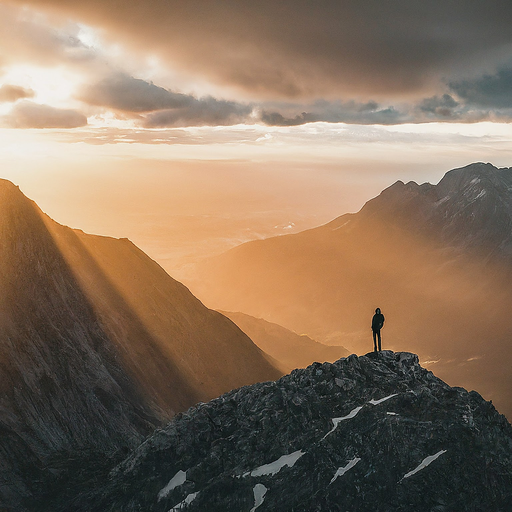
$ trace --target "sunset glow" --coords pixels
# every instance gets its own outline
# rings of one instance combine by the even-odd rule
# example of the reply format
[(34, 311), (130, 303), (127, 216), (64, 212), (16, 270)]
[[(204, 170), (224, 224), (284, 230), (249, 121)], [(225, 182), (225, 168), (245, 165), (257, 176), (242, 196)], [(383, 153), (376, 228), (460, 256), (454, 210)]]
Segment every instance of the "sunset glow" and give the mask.
[[(436, 9), (425, 15), (423, 27), (409, 20), (424, 37), (424, 47), (416, 53), (413, 40), (401, 59), (355, 28), (373, 24), (358, 7), (327, 6), (287, 15), (282, 11), (253, 7), (256, 17), (247, 16), (237, 7), (198, 1), (190, 9), (177, 3), (154, 0), (149, 4), (126, 3), (120, 12), (109, 2), (66, 2), (34, 0), (29, 2), (0, 2), (0, 160), (4, 177), (12, 180), (60, 222), (98, 233), (129, 237), (174, 273), (191, 257), (211, 254), (247, 239), (272, 235), (280, 224), (296, 231), (323, 223), (347, 211), (356, 211), (370, 198), (398, 179), (437, 182), (446, 170), (474, 161), (491, 161), (496, 165), (509, 165), (512, 143), (508, 104), (500, 92), (509, 80), (506, 37), (468, 46), (463, 54), (458, 45), (466, 38), (463, 30), (477, 29), (469, 9), (452, 29), (450, 46), (438, 54), (436, 38), (450, 26), (450, 12), (443, 27), (424, 33), (436, 17)], [(391, 49), (393, 36), (412, 39), (395, 24), (410, 15), (405, 10), (382, 20)], [(204, 214), (216, 220), (215, 234), (201, 226)], [(287, 38), (276, 28), (285, 20), (294, 29)], [(493, 20), (488, 12), (478, 22), (483, 33)], [(345, 31), (344, 13), (352, 18), (351, 30)], [(333, 38), (321, 40), (317, 36), (322, 30)], [(147, 219), (159, 226), (148, 233)], [(236, 227), (225, 219), (237, 217)], [(265, 16), (271, 21), (262, 33)]]

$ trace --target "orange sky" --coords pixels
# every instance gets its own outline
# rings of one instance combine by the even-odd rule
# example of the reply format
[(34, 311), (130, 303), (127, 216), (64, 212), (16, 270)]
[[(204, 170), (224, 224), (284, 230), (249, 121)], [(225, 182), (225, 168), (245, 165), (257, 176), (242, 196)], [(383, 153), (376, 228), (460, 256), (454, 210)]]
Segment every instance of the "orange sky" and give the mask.
[(489, 161), (499, 166), (511, 166), (510, 89), (512, 82), (509, 30), (497, 30), (509, 26), (511, 7), (507, 4), (480, 9), (476, 4), (462, 10), (439, 2), (394, 1), (385, 5), (374, 1), (309, 3), (228, 1), (224, 2), (126, 1), (121, 10), (113, 0), (0, 2), (0, 161), (3, 177), (13, 181), (57, 221), (92, 232), (129, 237), (179, 278), (181, 266), (192, 258), (217, 252), (247, 239), (301, 230), (327, 221), (347, 211), (354, 211), (396, 179), (437, 182), (447, 170), (475, 161)]

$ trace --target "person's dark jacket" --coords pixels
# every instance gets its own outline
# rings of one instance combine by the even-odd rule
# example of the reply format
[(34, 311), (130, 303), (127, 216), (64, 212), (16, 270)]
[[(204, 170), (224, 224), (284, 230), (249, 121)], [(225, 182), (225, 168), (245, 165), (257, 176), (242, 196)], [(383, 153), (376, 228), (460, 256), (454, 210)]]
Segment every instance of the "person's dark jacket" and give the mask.
[(378, 331), (383, 327), (384, 321), (385, 319), (383, 314), (381, 313), (377, 313), (373, 316), (372, 321), (372, 326), (371, 326), (373, 331)]

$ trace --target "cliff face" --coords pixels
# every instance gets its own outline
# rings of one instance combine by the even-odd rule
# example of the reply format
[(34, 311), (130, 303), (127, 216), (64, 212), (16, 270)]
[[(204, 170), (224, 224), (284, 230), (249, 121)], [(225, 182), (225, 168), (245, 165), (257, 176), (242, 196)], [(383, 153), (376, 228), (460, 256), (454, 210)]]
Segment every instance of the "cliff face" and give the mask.
[(22, 510), (30, 505), (32, 499), (60, 485), (70, 469), (78, 473), (85, 467), (104, 464), (105, 460), (133, 447), (158, 425), (199, 400), (206, 400), (239, 385), (277, 377), (279, 373), (268, 363), (259, 349), (228, 319), (206, 308), (182, 285), (173, 280), (157, 265), (128, 241), (90, 236), (59, 225), (47, 217), (12, 184), (2, 180), (0, 184), (0, 387), (0, 508)]
[(454, 511), (509, 510), (512, 497), (512, 426), (477, 393), (451, 387), (420, 366), (416, 354), (384, 351), (377, 355), (372, 353), (359, 357), (353, 355), (334, 363), (314, 364), (303, 370), (297, 370), (277, 381), (245, 387), (193, 408), (175, 418), (168, 426), (152, 435), (129, 457), (112, 472), (104, 484), (73, 502), (73, 509), (87, 511), (171, 511), (185, 509), (189, 511), (325, 511)]

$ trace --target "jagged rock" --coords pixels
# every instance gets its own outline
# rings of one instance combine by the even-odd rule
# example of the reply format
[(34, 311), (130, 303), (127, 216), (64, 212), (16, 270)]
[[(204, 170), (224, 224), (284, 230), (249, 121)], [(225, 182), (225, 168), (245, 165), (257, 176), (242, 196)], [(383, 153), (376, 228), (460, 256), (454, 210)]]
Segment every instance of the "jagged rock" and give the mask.
[[(307, 512), (364, 511), (510, 511), (512, 501), (512, 426), (477, 393), (451, 387), (420, 366), (416, 354), (384, 352), (359, 357), (352, 355), (335, 363), (314, 364), (303, 370), (296, 370), (279, 380), (240, 388), (207, 403), (195, 406), (152, 435), (128, 458), (112, 471), (104, 486), (73, 501), (68, 509), (91, 512), (130, 511), (162, 512), (178, 510), (220, 512), (281, 511)], [(340, 388), (337, 382), (350, 382), (354, 385)]]

